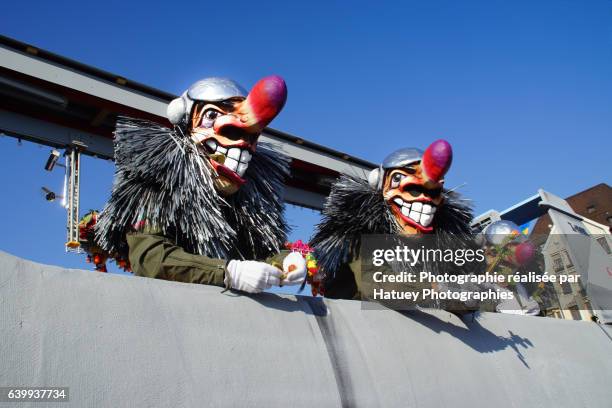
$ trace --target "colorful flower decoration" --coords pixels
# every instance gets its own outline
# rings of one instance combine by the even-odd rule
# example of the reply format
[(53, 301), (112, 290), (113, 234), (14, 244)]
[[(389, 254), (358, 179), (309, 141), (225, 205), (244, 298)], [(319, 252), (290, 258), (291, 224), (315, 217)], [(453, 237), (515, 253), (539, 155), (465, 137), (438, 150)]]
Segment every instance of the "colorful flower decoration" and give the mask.
[(323, 288), (321, 284), (321, 278), (317, 261), (313, 253), (313, 248), (301, 240), (298, 240), (293, 243), (287, 242), (285, 245), (286, 249), (294, 252), (298, 252), (303, 256), (306, 261), (307, 271), (306, 279), (300, 288), (300, 291), (302, 291), (306, 283), (310, 284), (312, 295), (316, 296), (319, 294), (323, 295)]
[[(91, 210), (82, 217), (79, 223), (79, 240), (81, 248), (87, 253), (86, 263), (93, 263), (97, 272), (107, 272), (106, 262), (111, 256), (100, 248), (95, 242), (95, 233), (94, 229), (98, 219), (99, 214), (96, 210)], [(126, 271), (131, 272), (128, 260), (113, 258), (119, 267)]]

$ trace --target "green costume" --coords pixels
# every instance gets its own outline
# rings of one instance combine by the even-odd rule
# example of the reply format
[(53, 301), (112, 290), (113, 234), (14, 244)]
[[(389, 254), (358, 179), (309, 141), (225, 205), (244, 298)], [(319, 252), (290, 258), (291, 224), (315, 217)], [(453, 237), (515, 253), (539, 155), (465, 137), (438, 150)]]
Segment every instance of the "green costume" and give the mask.
[[(131, 233), (126, 235), (129, 248), (129, 258), (132, 269), (135, 275), (145, 277), (182, 282), (224, 286), (224, 280), (227, 261), (189, 253), (176, 245), (162, 235), (150, 233)], [(264, 262), (280, 266), (283, 258), (287, 255), (289, 251), (281, 251), (277, 255), (267, 258)]]
[(142, 233), (131, 233), (126, 236), (129, 249), (129, 260), (134, 274), (138, 276), (175, 281), (223, 286), (226, 261), (188, 253), (161, 235)]

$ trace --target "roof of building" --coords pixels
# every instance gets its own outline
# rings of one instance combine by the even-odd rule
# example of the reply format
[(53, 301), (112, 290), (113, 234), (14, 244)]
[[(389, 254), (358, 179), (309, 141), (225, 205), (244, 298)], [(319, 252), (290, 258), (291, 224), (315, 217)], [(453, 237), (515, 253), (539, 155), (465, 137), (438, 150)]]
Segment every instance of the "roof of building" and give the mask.
[[(565, 199), (576, 213), (584, 217), (604, 225), (612, 227), (612, 189), (607, 183), (600, 183), (568, 197)], [(545, 214), (538, 219), (532, 230), (532, 234), (537, 235), (547, 235), (550, 230), (551, 220), (549, 215)]]

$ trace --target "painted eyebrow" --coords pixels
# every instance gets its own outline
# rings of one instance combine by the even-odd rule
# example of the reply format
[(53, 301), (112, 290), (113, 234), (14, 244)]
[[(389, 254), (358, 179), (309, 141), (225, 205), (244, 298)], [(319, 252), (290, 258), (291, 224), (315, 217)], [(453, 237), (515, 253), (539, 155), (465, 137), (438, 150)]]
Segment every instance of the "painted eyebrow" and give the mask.
[(392, 172), (392, 176), (396, 174), (404, 174), (401, 172), (405, 172), (409, 174), (413, 174), (416, 173), (416, 170), (413, 165), (411, 165), (407, 167), (403, 167), (399, 169), (395, 169), (393, 173)]
[(213, 105), (228, 112), (234, 110), (235, 108), (235, 103), (230, 101), (222, 101), (214, 104)]
[(203, 112), (210, 109), (214, 109), (224, 113), (227, 111), (227, 107), (219, 103), (205, 103), (207, 104), (203, 104), (200, 108), (200, 111)]

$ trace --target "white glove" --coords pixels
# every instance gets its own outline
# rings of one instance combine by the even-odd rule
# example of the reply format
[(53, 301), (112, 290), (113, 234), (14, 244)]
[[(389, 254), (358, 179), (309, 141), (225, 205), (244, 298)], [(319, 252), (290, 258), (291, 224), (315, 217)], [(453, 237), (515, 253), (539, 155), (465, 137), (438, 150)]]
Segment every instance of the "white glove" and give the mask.
[(228, 264), (226, 270), (226, 276), (224, 280), (225, 284), (231, 288), (250, 293), (259, 293), (265, 289), (269, 289), (272, 285), (279, 285), (282, 272), (277, 268), (264, 262), (231, 260)]
[[(305, 277), (307, 272), (307, 268), (306, 261), (302, 255), (298, 252), (292, 252), (286, 256), (283, 261), (283, 271), (285, 272), (286, 276), (281, 282), (282, 285), (297, 285), (302, 283)], [(292, 266), (290, 271), (290, 266)]]

